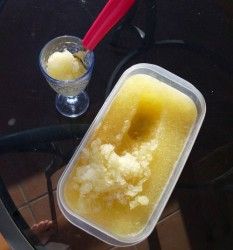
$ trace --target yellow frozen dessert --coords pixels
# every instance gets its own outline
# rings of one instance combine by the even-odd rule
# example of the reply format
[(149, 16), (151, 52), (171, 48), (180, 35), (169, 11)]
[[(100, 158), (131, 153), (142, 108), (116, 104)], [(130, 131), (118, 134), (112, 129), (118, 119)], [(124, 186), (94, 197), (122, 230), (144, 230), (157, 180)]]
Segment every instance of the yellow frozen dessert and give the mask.
[(65, 202), (73, 212), (111, 233), (125, 237), (137, 234), (144, 228), (168, 181), (177, 160), (183, 148), (192, 126), (196, 120), (197, 112), (194, 102), (187, 96), (181, 92), (148, 75), (138, 74), (128, 78), (121, 87), (100, 123), (82, 151), (65, 184), (64, 192)]
[(66, 49), (62, 52), (55, 52), (49, 56), (47, 63), (47, 71), (48, 75), (55, 79), (60, 80), (73, 80), (79, 77), (84, 74), (86, 70), (81, 60), (76, 56), (71, 53), (67, 50)]

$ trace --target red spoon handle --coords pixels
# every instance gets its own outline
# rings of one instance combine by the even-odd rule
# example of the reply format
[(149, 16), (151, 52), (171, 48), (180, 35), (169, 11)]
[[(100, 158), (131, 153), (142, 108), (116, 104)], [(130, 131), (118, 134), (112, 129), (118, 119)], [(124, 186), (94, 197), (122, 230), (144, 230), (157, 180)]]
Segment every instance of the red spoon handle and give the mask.
[(83, 44), (84, 48), (90, 50), (94, 50), (94, 49), (112, 27), (125, 15), (135, 2), (135, 0), (109, 0), (92, 25), (88, 31), (83, 39)]

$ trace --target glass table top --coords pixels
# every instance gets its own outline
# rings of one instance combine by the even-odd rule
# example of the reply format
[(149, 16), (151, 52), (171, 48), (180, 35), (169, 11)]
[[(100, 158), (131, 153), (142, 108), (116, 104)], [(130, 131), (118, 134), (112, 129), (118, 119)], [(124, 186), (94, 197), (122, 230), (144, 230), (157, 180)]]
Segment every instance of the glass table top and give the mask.
[[(218, 248), (218, 242), (223, 240), (228, 248), (231, 245), (227, 238), (232, 238), (232, 198), (232, 178), (231, 174), (233, 146), (233, 69), (233, 34), (233, 2), (225, 0), (211, 1), (139, 1), (135, 15), (109, 34), (98, 46), (95, 51), (95, 64), (93, 74), (87, 89), (90, 99), (90, 105), (86, 113), (76, 119), (67, 118), (58, 113), (55, 107), (55, 93), (48, 85), (40, 72), (38, 59), (41, 48), (51, 39), (65, 34), (83, 37), (88, 28), (107, 1), (69, 0), (24, 1), (8, 0), (0, 10), (0, 81), (1, 85), (0, 98), (0, 134), (0, 176), (14, 203), (2, 199), (18, 227), (34, 248), (55, 249), (108, 249), (114, 248), (74, 227), (63, 218), (56, 201), (56, 186), (59, 178), (83, 135), (104, 102), (109, 85), (114, 85), (124, 70), (133, 65), (142, 62), (156, 64), (189, 81), (203, 94), (207, 105), (207, 113), (202, 127), (181, 177), (149, 241), (144, 242), (132, 249), (151, 249), (155, 246), (165, 250), (169, 248), (166, 237), (177, 238), (174, 232), (164, 232), (166, 221), (171, 228), (178, 226), (179, 222), (173, 223), (169, 216), (181, 214), (178, 221), (182, 220), (186, 239), (185, 244), (197, 249), (204, 246)], [(149, 42), (142, 50), (136, 50), (141, 43), (143, 34)], [(156, 25), (149, 22), (148, 13), (149, 11), (156, 20)], [(148, 4), (156, 5), (156, 8), (148, 10)], [(50, 222), (55, 218), (55, 222), (51, 227)], [(13, 239), (4, 235), (11, 243)], [(84, 124), (80, 133), (80, 124)], [(0, 232), (4, 232), (0, 224)], [(185, 240), (181, 236), (178, 241)], [(55, 160), (54, 155), (60, 155)], [(12, 139), (9, 135), (17, 136)], [(23, 220), (17, 219), (21, 215)]]

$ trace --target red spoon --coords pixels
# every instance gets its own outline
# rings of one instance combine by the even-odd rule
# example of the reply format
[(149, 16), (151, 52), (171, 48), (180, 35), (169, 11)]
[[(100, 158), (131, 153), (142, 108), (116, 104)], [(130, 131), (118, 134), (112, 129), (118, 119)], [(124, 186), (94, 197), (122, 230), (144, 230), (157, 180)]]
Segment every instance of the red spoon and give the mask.
[(99, 14), (94, 22), (91, 26), (83, 39), (83, 45), (86, 50), (88, 50), (92, 51), (114, 25), (125, 15), (135, 2), (135, 0), (109, 0), (105, 6)]

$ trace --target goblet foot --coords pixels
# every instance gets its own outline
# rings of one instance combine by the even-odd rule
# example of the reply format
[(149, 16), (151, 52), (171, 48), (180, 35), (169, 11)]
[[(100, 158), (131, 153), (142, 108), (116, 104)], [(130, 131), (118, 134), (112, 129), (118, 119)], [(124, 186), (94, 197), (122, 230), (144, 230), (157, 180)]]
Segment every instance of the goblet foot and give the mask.
[(89, 98), (86, 92), (82, 91), (76, 96), (71, 96), (67, 97), (60, 94), (56, 96), (56, 107), (58, 111), (62, 114), (67, 117), (73, 117), (71, 118), (77, 117), (83, 114), (87, 109), (89, 105)]

